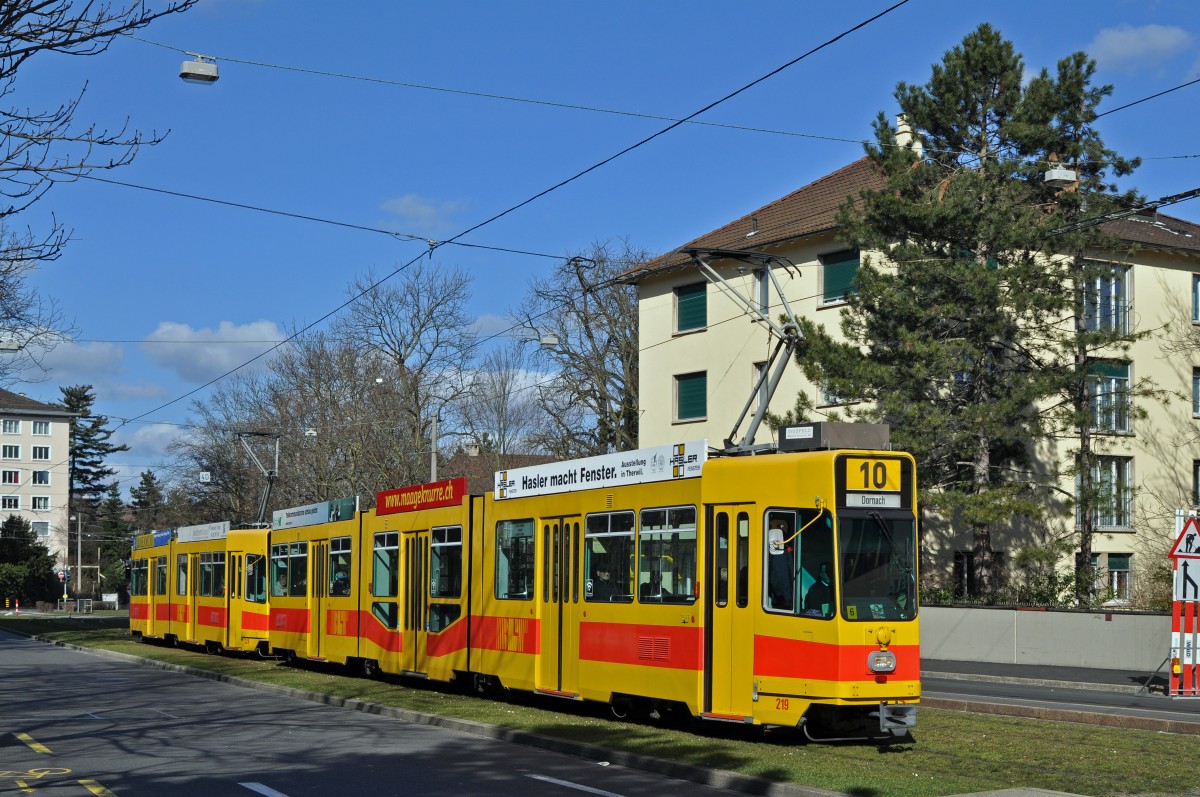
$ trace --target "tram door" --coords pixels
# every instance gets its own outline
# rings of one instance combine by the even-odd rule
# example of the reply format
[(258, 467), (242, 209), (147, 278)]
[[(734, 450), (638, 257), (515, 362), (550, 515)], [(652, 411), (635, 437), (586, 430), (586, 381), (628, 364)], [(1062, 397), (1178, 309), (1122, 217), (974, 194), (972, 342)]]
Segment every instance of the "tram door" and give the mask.
[(168, 597), (161, 594), (165, 585), (158, 584), (158, 574), (160, 565), (166, 567), (162, 557), (152, 557), (148, 559), (147, 588), (147, 602), (145, 635), (149, 637), (156, 637), (159, 633), (157, 628), (158, 620), (157, 615), (159, 607)]
[(707, 579), (708, 587), (705, 591), (706, 634), (704, 656), (704, 713), (734, 717), (748, 717), (753, 715), (753, 671), (754, 643), (748, 584), (749, 513), (741, 506), (711, 506), (707, 507), (706, 529)]
[(327, 564), (329, 544), (327, 540), (315, 540), (310, 543), (310, 552), (309, 561), (311, 569), (309, 576), (309, 624), (306, 654), (309, 658), (316, 659), (323, 658), (325, 643), (326, 601), (328, 586)]
[(429, 559), (430, 537), (428, 530), (401, 534), (401, 559), (403, 595), (402, 611), (400, 622), (402, 637), (401, 672), (424, 673), (426, 669), (428, 634), (427, 616), (429, 608)]
[(181, 574), (182, 582), (185, 586), (185, 597), (186, 615), (184, 619), (186, 627), (186, 634), (185, 639), (190, 642), (198, 641), (200, 637), (198, 631), (198, 619), (199, 615), (197, 601), (199, 582), (198, 554), (179, 554), (181, 560), (186, 560)]
[(230, 551), (228, 557), (227, 565), (228, 569), (225, 580), (226, 608), (226, 624), (225, 637), (222, 643), (225, 648), (240, 648), (242, 637), (242, 619), (244, 607), (242, 596), (242, 575), (243, 553)]
[(545, 692), (577, 694), (578, 636), (577, 612), (579, 608), (581, 527), (579, 516), (542, 519), (541, 592), (535, 598), (541, 603), (539, 661), (535, 689)]

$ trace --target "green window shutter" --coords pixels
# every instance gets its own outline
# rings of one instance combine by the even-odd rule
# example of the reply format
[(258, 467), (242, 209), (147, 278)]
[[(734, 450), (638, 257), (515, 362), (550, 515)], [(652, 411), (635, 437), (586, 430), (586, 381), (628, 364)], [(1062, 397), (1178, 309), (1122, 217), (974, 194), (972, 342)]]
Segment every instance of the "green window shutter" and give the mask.
[(848, 295), (855, 292), (854, 282), (860, 262), (859, 251), (849, 250), (820, 257), (823, 268), (823, 301), (827, 303), (845, 300)]
[(676, 314), (677, 320), (676, 331), (682, 332), (707, 327), (706, 283), (697, 283), (690, 285), (675, 288), (677, 310)]
[(676, 377), (676, 420), (691, 420), (707, 417), (707, 376), (705, 371)]

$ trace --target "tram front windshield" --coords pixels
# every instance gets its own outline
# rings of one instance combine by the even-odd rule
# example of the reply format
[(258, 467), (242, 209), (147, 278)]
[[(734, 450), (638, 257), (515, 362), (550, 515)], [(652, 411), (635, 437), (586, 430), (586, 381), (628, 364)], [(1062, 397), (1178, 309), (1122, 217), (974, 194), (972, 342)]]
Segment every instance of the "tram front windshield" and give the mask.
[(842, 615), (849, 620), (912, 619), (916, 612), (916, 552), (914, 519), (910, 516), (891, 516), (873, 511), (865, 516), (840, 516), (838, 526), (838, 546), (840, 558), (840, 578)]

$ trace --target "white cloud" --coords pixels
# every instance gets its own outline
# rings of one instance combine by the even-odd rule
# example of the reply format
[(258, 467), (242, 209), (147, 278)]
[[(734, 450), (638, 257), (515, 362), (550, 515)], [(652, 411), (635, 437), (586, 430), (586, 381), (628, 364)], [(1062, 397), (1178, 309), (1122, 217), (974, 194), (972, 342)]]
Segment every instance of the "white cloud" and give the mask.
[(473, 325), (474, 331), (481, 336), (490, 336), (507, 332), (510, 337), (520, 337), (523, 332), (519, 329), (512, 329), (515, 323), (513, 319), (493, 314), (483, 314), (477, 317)]
[(1116, 27), (1101, 29), (1086, 49), (1101, 68), (1131, 72), (1159, 67), (1167, 61), (1193, 46), (1194, 36), (1179, 26), (1148, 25), (1137, 27), (1123, 24)]
[(140, 345), (149, 360), (174, 372), (185, 381), (202, 384), (222, 375), (261, 354), (286, 337), (274, 322), (262, 320), (248, 324), (239, 325), (223, 320), (217, 328), (194, 329), (186, 324), (164, 321)]
[(100, 342), (78, 343), (64, 343), (59, 345), (45, 356), (43, 363), (52, 373), (52, 379), (63, 384), (94, 383), (110, 376), (124, 373), (124, 348), (119, 344)]
[(415, 194), (408, 194), (403, 196), (385, 201), (381, 206), (384, 211), (398, 218), (398, 223), (390, 225), (399, 232), (435, 236), (453, 228), (453, 216), (466, 208), (468, 203), (451, 200), (438, 201), (422, 197)]

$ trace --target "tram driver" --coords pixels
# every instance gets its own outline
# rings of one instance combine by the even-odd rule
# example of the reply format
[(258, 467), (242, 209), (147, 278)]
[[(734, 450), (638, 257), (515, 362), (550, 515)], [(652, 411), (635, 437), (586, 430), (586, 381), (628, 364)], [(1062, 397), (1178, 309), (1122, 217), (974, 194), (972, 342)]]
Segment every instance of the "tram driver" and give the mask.
[(612, 580), (612, 572), (606, 559), (597, 557), (594, 561), (593, 577), (590, 582), (590, 596), (592, 600), (609, 601), (615, 593), (615, 587)]
[(833, 616), (834, 600), (832, 581), (832, 566), (830, 562), (826, 561), (820, 564), (817, 578), (809, 588), (804, 600), (805, 614), (827, 617)]

